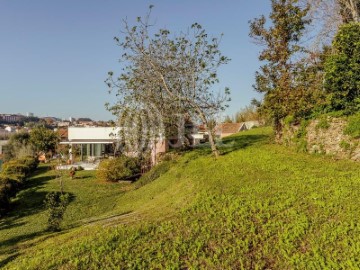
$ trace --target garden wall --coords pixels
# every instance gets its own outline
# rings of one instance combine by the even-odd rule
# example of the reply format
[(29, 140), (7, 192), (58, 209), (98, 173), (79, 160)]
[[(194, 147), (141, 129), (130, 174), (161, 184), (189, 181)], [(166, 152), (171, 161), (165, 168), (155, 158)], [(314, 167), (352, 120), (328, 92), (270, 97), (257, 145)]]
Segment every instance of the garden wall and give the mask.
[(355, 161), (360, 161), (360, 140), (344, 133), (348, 125), (348, 120), (341, 118), (324, 117), (324, 118), (308, 121), (302, 123), (297, 125), (287, 125), (284, 130), (282, 139), (282, 143), (296, 147), (300, 151), (305, 151), (311, 153), (328, 154), (340, 159), (351, 159)]

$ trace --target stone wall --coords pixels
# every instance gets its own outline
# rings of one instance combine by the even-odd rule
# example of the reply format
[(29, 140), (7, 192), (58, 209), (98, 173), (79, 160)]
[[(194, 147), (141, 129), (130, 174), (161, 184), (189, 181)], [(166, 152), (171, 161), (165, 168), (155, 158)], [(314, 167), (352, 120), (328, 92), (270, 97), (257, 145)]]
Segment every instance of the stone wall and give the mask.
[(351, 138), (350, 136), (343, 133), (347, 125), (347, 120), (340, 118), (334, 118), (328, 117), (320, 120), (318, 119), (310, 121), (304, 128), (299, 125), (293, 125), (289, 126), (284, 129), (282, 142), (288, 145), (292, 145), (307, 151), (310, 153), (328, 154), (340, 159), (351, 159), (356, 161), (360, 161), (360, 140)]

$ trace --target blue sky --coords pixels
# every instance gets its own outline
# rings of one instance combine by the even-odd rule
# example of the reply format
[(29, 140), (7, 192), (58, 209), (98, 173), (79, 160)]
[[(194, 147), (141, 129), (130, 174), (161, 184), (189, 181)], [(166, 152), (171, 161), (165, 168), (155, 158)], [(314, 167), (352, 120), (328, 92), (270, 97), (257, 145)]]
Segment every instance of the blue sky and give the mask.
[(149, 5), (154, 4), (153, 17), (156, 21), (156, 27), (161, 28), (166, 27), (174, 33), (186, 29), (194, 22), (200, 23), (210, 35), (218, 36), (224, 32), (221, 48), (222, 53), (231, 58), (231, 62), (220, 70), (221, 87), (230, 86), (232, 99), (227, 113), (232, 114), (249, 103), (253, 97), (261, 97), (251, 88), (254, 81), (254, 74), (260, 64), (257, 59), (260, 48), (251, 42), (248, 36), (249, 30), (248, 21), (262, 14), (268, 14), (270, 10), (270, 1), (266, 0), (178, 0), (155, 0), (151, 1), (139, 0), (31, 0), (0, 0), (0, 113), (21, 113), (32, 112), (39, 116), (55, 116), (63, 118), (74, 117), (89, 117), (95, 120), (107, 120), (114, 117), (103, 107), (105, 102), (111, 102), (116, 99), (107, 93), (107, 87), (104, 82), (108, 71), (120, 72), (121, 66), (118, 62), (122, 52), (115, 44), (113, 37), (118, 36), (123, 25), (121, 20), (127, 17), (131, 21), (145, 14)]

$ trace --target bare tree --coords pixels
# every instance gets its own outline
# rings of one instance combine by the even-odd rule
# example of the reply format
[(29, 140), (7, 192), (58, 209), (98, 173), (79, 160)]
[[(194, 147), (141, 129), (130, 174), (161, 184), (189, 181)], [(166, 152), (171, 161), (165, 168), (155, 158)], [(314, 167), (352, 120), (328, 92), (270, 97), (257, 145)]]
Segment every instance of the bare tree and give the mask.
[[(109, 72), (109, 77), (106, 81), (111, 90), (115, 90), (119, 98), (115, 105), (107, 107), (112, 111), (119, 115), (123, 114), (126, 107), (139, 108), (143, 110), (157, 111), (153, 118), (162, 118), (150, 120), (150, 124), (161, 119), (165, 126), (177, 121), (178, 116), (189, 115), (201, 121), (209, 129), (209, 120), (226, 107), (226, 103), (230, 91), (226, 88), (223, 94), (214, 91), (214, 85), (219, 82), (217, 71), (220, 66), (227, 63), (229, 59), (221, 54), (219, 47), (220, 40), (216, 38), (210, 38), (201, 25), (194, 23), (188, 31), (171, 37), (169, 29), (161, 29), (156, 33), (152, 35), (152, 25), (150, 21), (150, 15), (152, 7), (151, 5), (149, 11), (144, 18), (138, 17), (136, 26), (130, 26), (127, 20), (124, 20), (123, 39), (115, 37), (115, 41), (124, 51), (121, 60), (124, 65), (123, 71), (118, 78), (114, 78), (113, 72)], [(213, 135), (208, 129), (211, 148), (214, 155), (218, 157), (218, 152)]]
[(360, 0), (302, 0), (302, 4), (311, 6), (308, 15), (312, 22), (312, 27), (310, 36), (313, 35), (312, 50), (317, 50), (324, 45), (329, 45), (341, 24), (351, 22), (360, 22)]

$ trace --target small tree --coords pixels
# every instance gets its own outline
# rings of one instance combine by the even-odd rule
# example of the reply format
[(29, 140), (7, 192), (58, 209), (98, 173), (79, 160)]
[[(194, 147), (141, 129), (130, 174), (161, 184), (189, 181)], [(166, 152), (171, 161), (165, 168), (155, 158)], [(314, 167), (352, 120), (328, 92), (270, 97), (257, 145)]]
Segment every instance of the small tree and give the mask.
[(46, 195), (45, 201), (45, 205), (48, 209), (48, 230), (53, 231), (60, 231), (61, 227), (60, 226), (63, 219), (64, 214), (69, 203), (69, 194), (60, 192), (51, 192)]
[(57, 133), (51, 130), (46, 128), (43, 126), (39, 126), (31, 130), (30, 135), (30, 143), (33, 145), (37, 152), (42, 152), (46, 153), (50, 152), (54, 152), (58, 143), (60, 139)]
[(22, 131), (21, 132), (13, 134), (10, 138), (6, 148), (5, 147), (4, 153), (4, 157), (5, 161), (15, 158), (21, 158), (27, 156), (31, 156), (34, 154), (34, 150), (32, 145), (30, 142), (30, 136), (28, 132)]
[(350, 114), (359, 111), (360, 107), (360, 23), (349, 23), (351, 24), (346, 24), (340, 27), (339, 31), (334, 40), (333, 47), (334, 52), (331, 56), (327, 58), (325, 65), (325, 88), (329, 94), (330, 108), (332, 110), (344, 110), (346, 114)]
[(165, 127), (176, 121), (178, 116), (190, 115), (204, 123), (209, 132), (209, 139), (214, 156), (218, 156), (218, 151), (215, 144), (215, 140), (209, 129), (209, 119), (213, 119), (215, 114), (224, 109), (229, 90), (225, 88), (225, 93), (221, 95), (214, 92), (214, 85), (219, 82), (217, 71), (220, 66), (227, 63), (229, 59), (221, 54), (219, 47), (219, 38), (210, 38), (201, 25), (194, 23), (188, 32), (182, 33), (172, 37), (168, 29), (160, 29), (158, 33), (151, 34), (151, 25), (149, 21), (152, 5), (150, 11), (145, 18), (138, 17), (136, 26), (131, 26), (125, 20), (124, 35), (122, 40), (115, 38), (118, 45), (123, 49), (122, 60), (125, 64), (122, 74), (117, 78), (113, 79), (113, 72), (109, 72), (109, 77), (106, 82), (111, 89), (115, 89), (119, 98), (116, 104), (108, 109), (120, 115), (125, 111), (121, 108), (131, 106), (136, 111), (156, 111), (151, 120), (150, 123), (155, 123), (160, 119), (155, 119), (160, 117)]

